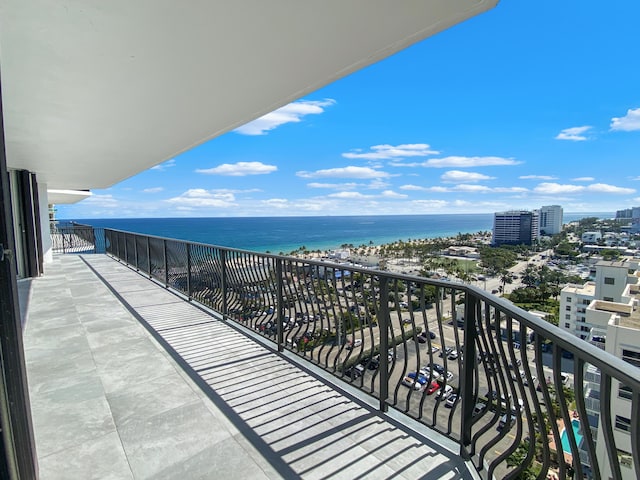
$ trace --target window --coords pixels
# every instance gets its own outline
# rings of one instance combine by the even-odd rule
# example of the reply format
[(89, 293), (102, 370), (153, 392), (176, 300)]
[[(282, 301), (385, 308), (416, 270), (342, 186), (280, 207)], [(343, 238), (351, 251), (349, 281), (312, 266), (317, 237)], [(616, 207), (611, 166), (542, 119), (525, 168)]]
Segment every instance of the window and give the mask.
[(603, 300), (605, 301), (612, 302), (614, 301), (613, 297), (604, 297)]
[(571, 311), (571, 306), (569, 305), (567, 305), (565, 309), (567, 310), (565, 311)]
[(588, 305), (590, 304), (590, 300), (583, 300), (583, 305)]
[(566, 297), (566, 302), (571, 303), (572, 300), (571, 297)]
[(625, 431), (630, 432), (631, 427), (630, 423), (630, 419), (617, 415), (616, 414), (615, 421), (615, 428)]
[(566, 320), (570, 320), (571, 319), (571, 315), (569, 314), (565, 314), (565, 318)]
[(632, 400), (632, 392), (631, 388), (622, 384), (620, 384), (618, 395), (621, 398)]
[(615, 283), (615, 278), (611, 277), (605, 277), (604, 280), (604, 284), (609, 285), (614, 285)]
[(566, 329), (570, 328), (570, 324), (569, 323), (565, 323), (565, 328), (568, 328)]
[(628, 363), (629, 363), (637, 367), (640, 367), (640, 352), (624, 349), (622, 351), (622, 359)]

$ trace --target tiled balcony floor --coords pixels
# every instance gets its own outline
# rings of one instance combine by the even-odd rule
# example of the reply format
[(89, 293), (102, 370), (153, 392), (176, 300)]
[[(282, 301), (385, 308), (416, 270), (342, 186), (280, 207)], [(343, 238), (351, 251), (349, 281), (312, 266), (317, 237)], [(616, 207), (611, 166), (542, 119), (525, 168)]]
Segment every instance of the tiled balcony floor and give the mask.
[[(326, 374), (301, 369), (287, 358), (104, 255), (59, 255), (46, 267), (46, 275), (31, 281), (24, 337), (31, 403), (41, 479), (260, 479), (297, 478), (334, 479), (442, 479), (475, 478), (460, 457), (444, 448), (445, 441), (425, 429), (429, 438), (377, 414), (366, 402), (334, 388), (326, 381)], [(154, 331), (153, 336), (143, 325), (144, 322)]]

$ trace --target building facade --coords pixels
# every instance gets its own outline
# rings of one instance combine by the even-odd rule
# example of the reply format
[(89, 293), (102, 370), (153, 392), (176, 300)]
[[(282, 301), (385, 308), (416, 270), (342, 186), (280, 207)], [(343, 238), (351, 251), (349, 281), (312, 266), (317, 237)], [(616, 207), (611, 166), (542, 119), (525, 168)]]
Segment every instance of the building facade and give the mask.
[(528, 245), (534, 244), (539, 239), (539, 215), (537, 211), (507, 211), (494, 213), (494, 218), (492, 242), (493, 245), (502, 245), (506, 244), (517, 245), (521, 244)]
[(542, 206), (539, 211), (540, 229), (540, 233), (543, 235), (554, 235), (561, 232), (563, 223), (563, 210), (561, 206), (557, 205), (553, 205), (549, 206)]

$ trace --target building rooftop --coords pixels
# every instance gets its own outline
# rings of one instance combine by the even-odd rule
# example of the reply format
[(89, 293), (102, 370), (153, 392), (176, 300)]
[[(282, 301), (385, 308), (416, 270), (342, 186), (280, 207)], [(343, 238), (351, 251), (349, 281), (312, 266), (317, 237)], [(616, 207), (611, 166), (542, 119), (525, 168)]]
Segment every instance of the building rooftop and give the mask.
[(278, 353), (240, 329), (213, 316), (105, 255), (62, 255), (47, 265), (47, 275), (21, 284), (26, 313), (24, 343), (40, 479), (96, 478), (143, 479), (208, 478), (215, 470), (216, 478), (257, 479), (301, 478), (474, 478), (459, 455), (453, 442), (431, 430), (409, 429), (393, 411), (384, 416), (375, 410), (369, 398), (342, 382), (312, 367), (299, 368), (293, 355)]
[(596, 286), (594, 282), (587, 282), (582, 285), (572, 284), (568, 284), (561, 290), (566, 293), (571, 293), (590, 296), (594, 296), (595, 294)]

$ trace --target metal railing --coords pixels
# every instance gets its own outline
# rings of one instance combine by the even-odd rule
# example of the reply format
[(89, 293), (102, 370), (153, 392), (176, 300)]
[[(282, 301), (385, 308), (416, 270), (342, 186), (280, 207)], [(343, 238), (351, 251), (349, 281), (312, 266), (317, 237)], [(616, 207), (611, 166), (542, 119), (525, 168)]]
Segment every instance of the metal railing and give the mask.
[[(280, 351), (286, 349), (345, 380), (378, 400), (381, 412), (391, 407), (456, 441), (461, 453), (485, 478), (546, 478), (551, 471), (561, 478), (628, 478), (640, 472), (640, 370), (507, 302), (473, 286), (325, 262), (251, 252), (105, 229), (107, 253), (175, 291), (271, 339)], [(619, 414), (629, 419), (628, 432), (622, 432), (612, 420)], [(618, 392), (621, 385), (625, 387), (624, 413), (619, 413)]]
[(56, 253), (105, 253), (104, 229), (73, 223), (52, 223), (50, 229), (52, 244), (52, 251)]

